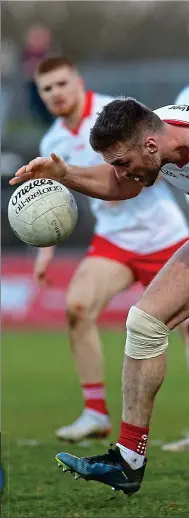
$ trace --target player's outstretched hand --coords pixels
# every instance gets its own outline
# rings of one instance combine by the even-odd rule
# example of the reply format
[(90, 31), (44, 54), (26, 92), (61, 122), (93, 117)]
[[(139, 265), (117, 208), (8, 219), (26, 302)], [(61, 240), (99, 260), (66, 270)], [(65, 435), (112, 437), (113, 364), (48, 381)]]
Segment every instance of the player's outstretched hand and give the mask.
[(67, 166), (62, 158), (53, 153), (52, 152), (50, 157), (38, 157), (33, 160), (29, 162), (29, 164), (22, 167), (15, 173), (15, 177), (10, 180), (9, 183), (10, 185), (14, 185), (21, 182), (24, 182), (31, 179), (46, 178), (52, 179), (61, 182), (63, 182), (65, 176), (67, 171)]

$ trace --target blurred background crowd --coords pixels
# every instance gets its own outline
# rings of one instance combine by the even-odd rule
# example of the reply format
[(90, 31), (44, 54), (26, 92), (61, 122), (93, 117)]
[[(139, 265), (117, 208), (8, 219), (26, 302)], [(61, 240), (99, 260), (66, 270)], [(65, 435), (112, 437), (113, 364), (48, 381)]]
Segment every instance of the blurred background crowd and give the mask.
[[(27, 247), (17, 239), (11, 230), (7, 220), (7, 204), (12, 190), (8, 186), (8, 180), (18, 167), (39, 154), (39, 140), (51, 123), (52, 119), (39, 97), (34, 81), (34, 71), (37, 63), (50, 51), (56, 51), (68, 54), (75, 62), (84, 76), (87, 88), (110, 95), (130, 95), (145, 103), (153, 109), (173, 102), (179, 93), (189, 82), (188, 38), (189, 30), (189, 3), (184, 1), (124, 1), (107, 2), (57, 1), (50, 2), (40, 1), (20, 2), (2, 1), (2, 47), (1, 51), (2, 69), (1, 95), (2, 100), (2, 247), (8, 251), (12, 247), (26, 251)], [(86, 247), (92, 232), (93, 218), (89, 216), (88, 201), (82, 196), (76, 195), (80, 210), (79, 222), (74, 233), (63, 247)]]

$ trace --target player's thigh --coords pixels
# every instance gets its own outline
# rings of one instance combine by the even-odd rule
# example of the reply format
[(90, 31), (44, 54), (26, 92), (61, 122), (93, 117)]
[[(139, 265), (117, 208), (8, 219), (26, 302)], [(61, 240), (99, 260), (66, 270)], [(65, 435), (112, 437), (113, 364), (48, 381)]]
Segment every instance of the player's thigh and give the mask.
[(68, 307), (78, 304), (90, 309), (91, 312), (98, 313), (108, 302), (115, 295), (122, 290), (130, 286), (134, 281), (134, 277), (132, 271), (126, 266), (118, 262), (102, 257), (86, 257), (80, 264), (73, 277), (70, 284), (67, 296), (67, 301)]
[(139, 308), (165, 323), (171, 330), (182, 321), (189, 317), (189, 241), (181, 247), (165, 265), (146, 290), (137, 305)]

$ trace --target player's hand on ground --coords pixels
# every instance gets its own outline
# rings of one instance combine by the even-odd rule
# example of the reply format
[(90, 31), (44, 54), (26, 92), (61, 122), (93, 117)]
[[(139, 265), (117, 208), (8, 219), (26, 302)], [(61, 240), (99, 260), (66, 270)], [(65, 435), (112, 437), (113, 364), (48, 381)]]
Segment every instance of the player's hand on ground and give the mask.
[(38, 252), (34, 265), (34, 278), (40, 286), (49, 286), (51, 283), (47, 276), (49, 266), (51, 263), (53, 259), (55, 251), (55, 247), (53, 246), (54, 247), (40, 248)]
[(15, 173), (15, 177), (10, 180), (8, 184), (12, 185), (32, 179), (45, 178), (49, 178), (61, 182), (63, 182), (65, 176), (68, 169), (68, 167), (64, 160), (52, 152), (50, 157), (38, 157), (22, 167)]

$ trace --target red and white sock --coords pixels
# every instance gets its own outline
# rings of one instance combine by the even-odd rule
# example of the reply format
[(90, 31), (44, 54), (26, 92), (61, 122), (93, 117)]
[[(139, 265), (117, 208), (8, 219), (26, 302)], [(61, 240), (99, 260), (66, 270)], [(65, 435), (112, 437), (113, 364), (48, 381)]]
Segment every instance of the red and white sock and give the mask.
[(134, 469), (138, 469), (143, 465), (146, 452), (146, 448), (149, 430), (149, 427), (141, 427), (129, 424), (123, 421), (122, 420), (119, 439), (117, 445), (119, 447), (121, 455), (128, 464)]
[(103, 383), (86, 383), (82, 385), (82, 386), (85, 403), (85, 408), (93, 410), (102, 414), (108, 415), (108, 412), (105, 397), (105, 388)]

